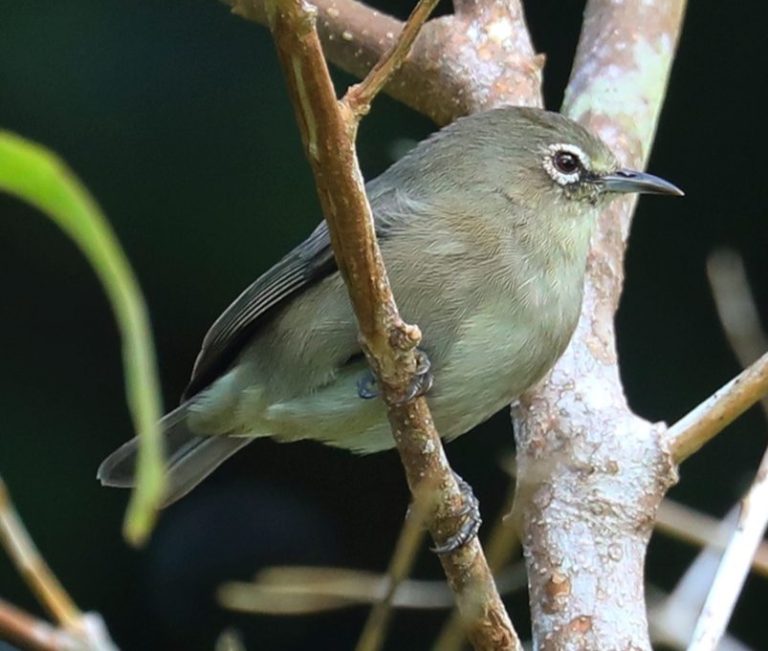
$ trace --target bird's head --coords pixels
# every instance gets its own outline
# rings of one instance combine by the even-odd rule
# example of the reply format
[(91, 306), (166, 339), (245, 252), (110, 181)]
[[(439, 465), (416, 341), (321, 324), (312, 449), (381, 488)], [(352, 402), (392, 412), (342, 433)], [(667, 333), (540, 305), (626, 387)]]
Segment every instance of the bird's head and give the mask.
[[(568, 212), (582, 212), (585, 204), (598, 206), (620, 193), (648, 193), (680, 196), (684, 193), (672, 184), (654, 175), (622, 167), (608, 147), (599, 139), (575, 122), (557, 113), (534, 109), (510, 108), (498, 109), (498, 116), (489, 115), (490, 121), (506, 123), (494, 125), (503, 135), (498, 139), (505, 144), (502, 158), (506, 160), (511, 184), (529, 201), (537, 198), (542, 201), (556, 202)], [(520, 201), (527, 201), (522, 195)]]

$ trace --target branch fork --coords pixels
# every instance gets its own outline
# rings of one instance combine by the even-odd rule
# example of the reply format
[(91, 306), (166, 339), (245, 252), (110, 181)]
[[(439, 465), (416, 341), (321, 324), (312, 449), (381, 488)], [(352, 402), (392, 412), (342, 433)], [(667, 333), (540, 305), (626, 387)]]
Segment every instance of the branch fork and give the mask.
[[(545, 382), (526, 396), (514, 412), (518, 459), (516, 516), (521, 527), (529, 575), (535, 646), (547, 650), (600, 648), (650, 650), (643, 586), (643, 561), (656, 511), (668, 487), (676, 481), (676, 464), (763, 394), (764, 370), (753, 367), (693, 416), (666, 430), (634, 415), (626, 404), (618, 371), (613, 318), (621, 292), (623, 256), (635, 201), (617, 202), (601, 217), (590, 257), (581, 321), (568, 350)], [(319, 34), (330, 60), (362, 78), (387, 51), (396, 65), (378, 63), (375, 84), (368, 79), (350, 91), (337, 111), (332, 91), (312, 92), (316, 121), (327, 126), (335, 161), (309, 150), (339, 266), (349, 286), (367, 356), (382, 381), (383, 395), (412, 492), (423, 482), (438, 479), (447, 513), (457, 504), (458, 493), (423, 398), (399, 406), (396, 396), (415, 371), (413, 349), (390, 340), (401, 325), (388, 286), (370, 280), (386, 278), (374, 237), (370, 214), (351, 142), (359, 120), (380, 88), (443, 125), (464, 114), (506, 104), (541, 106), (541, 57), (534, 53), (519, 0), (455, 0), (456, 14), (429, 21), (409, 54), (393, 45), (396, 34), (407, 31), (400, 22), (352, 0), (317, 0)], [(651, 145), (684, 12), (685, 0), (653, 4), (588, 0), (575, 63), (562, 111), (601, 137), (625, 164), (642, 169)], [(469, 636), (476, 648), (512, 648), (518, 644), (495, 592), (482, 592), (492, 584), (486, 563), (475, 564), (482, 552), (475, 542), (441, 561), (469, 625)], [(290, 85), (298, 51), (281, 46), (283, 29), (271, 24)], [(242, 16), (264, 22), (261, 0), (230, 0)], [(327, 75), (318, 40), (314, 37), (310, 59)], [(442, 532), (436, 519), (429, 528), (438, 543)], [(481, 590), (470, 597), (466, 589), (477, 579)], [(703, 426), (702, 414), (715, 415), (712, 426)], [(301, 106), (294, 88), (294, 105)], [(279, 3), (286, 9), (294, 0)]]

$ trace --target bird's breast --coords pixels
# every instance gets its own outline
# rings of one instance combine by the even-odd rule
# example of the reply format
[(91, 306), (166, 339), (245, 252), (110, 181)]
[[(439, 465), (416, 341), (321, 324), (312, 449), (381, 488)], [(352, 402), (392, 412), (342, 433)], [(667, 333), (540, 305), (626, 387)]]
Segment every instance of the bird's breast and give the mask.
[(441, 369), (436, 369), (436, 383), (432, 403), (438, 428), (444, 436), (454, 437), (481, 422), (513, 400), (545, 375), (565, 349), (575, 328), (581, 305), (582, 283), (563, 282), (542, 271), (517, 287), (490, 293), (464, 321)]

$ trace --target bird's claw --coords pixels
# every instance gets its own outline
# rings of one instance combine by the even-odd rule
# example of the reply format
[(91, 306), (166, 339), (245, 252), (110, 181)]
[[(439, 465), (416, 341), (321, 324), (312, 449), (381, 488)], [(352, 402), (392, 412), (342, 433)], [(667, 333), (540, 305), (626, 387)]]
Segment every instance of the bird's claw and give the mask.
[(431, 371), (431, 362), (425, 352), (416, 348), (416, 360), (417, 364), (412, 381), (404, 395), (396, 403), (400, 405), (404, 404), (415, 398), (425, 395), (432, 387), (434, 383), (434, 377)]
[(460, 517), (460, 523), (455, 533), (449, 536), (444, 543), (430, 548), (436, 555), (445, 555), (453, 552), (470, 542), (477, 534), (482, 522), (479, 507), (479, 502), (468, 483), (455, 473), (453, 473), (463, 498), (463, 506), (457, 515)]
[[(432, 387), (434, 382), (434, 378), (431, 372), (431, 363), (427, 355), (422, 350), (416, 349), (416, 358), (417, 364), (413, 379), (403, 397), (396, 404), (403, 404), (415, 398), (426, 394)], [(370, 370), (366, 370), (363, 376), (358, 379), (357, 384), (358, 397), (367, 400), (380, 396), (376, 378)]]

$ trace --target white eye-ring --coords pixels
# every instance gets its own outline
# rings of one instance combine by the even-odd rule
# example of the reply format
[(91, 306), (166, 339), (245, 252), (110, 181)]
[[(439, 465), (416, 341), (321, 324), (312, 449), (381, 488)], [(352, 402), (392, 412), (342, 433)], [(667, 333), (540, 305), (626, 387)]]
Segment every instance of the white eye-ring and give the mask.
[(549, 146), (543, 161), (544, 168), (552, 179), (562, 187), (579, 181), (583, 173), (590, 165), (589, 157), (584, 153), (582, 149), (575, 145), (558, 143)]

